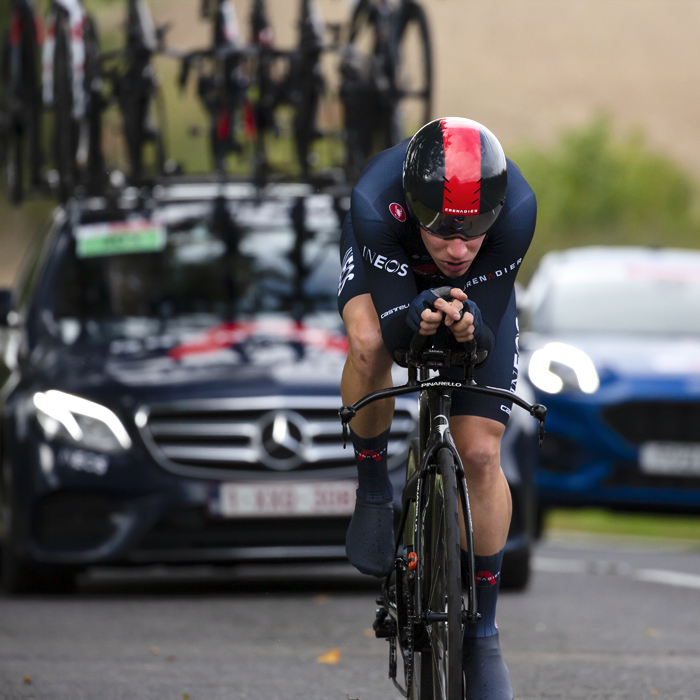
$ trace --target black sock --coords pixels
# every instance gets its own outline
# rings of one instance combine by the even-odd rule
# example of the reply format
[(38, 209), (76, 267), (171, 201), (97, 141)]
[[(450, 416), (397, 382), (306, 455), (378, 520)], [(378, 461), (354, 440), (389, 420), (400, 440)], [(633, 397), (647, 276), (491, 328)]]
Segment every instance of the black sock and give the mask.
[[(475, 556), (475, 574), (477, 598), (477, 609), (481, 616), (480, 620), (475, 623), (468, 623), (465, 628), (465, 637), (485, 637), (495, 635), (498, 631), (496, 620), (496, 605), (500, 580), (501, 567), (504, 549), (491, 556)], [(462, 580), (466, 581), (467, 571), (467, 552), (461, 550)]]
[(370, 438), (363, 438), (357, 435), (351, 429), (350, 434), (355, 453), (355, 460), (358, 472), (358, 480), (357, 497), (370, 502), (383, 502), (390, 501), (393, 497), (393, 489), (388, 476), (387, 465), (387, 448), (390, 430), (387, 430), (378, 436)]

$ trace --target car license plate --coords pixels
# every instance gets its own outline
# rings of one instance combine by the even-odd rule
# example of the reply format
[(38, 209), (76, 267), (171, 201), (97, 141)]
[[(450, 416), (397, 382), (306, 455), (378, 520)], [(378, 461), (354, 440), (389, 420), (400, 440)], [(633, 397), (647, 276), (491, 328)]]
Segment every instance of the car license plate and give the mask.
[(329, 516), (352, 515), (354, 508), (356, 483), (352, 481), (318, 481), (320, 482), (254, 483), (222, 483), (209, 505), (212, 513), (221, 517), (232, 518), (298, 517), (324, 515)]
[(700, 444), (696, 443), (661, 442), (649, 442), (642, 445), (639, 457), (640, 470), (645, 473), (654, 475), (677, 476), (700, 476)]

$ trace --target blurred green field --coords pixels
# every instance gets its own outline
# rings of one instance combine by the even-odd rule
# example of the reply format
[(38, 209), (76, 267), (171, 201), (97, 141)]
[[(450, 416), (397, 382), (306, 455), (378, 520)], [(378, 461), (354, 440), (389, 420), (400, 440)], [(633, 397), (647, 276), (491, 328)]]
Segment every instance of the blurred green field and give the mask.
[(648, 539), (658, 538), (689, 541), (700, 548), (700, 516), (670, 515), (613, 512), (602, 509), (553, 509), (547, 513), (544, 524), (544, 535), (560, 532), (569, 533), (587, 533), (593, 535), (633, 536)]

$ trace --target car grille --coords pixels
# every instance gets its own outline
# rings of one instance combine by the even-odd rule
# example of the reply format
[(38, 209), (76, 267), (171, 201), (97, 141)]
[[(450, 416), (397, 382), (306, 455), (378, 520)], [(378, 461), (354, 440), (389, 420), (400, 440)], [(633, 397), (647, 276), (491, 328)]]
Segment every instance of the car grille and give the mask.
[[(262, 472), (313, 472), (316, 477), (326, 471), (335, 478), (354, 475), (352, 445), (343, 450), (340, 420), (338, 414), (341, 399), (335, 396), (301, 397), (270, 396), (242, 398), (189, 400), (154, 405), (140, 409), (137, 419), (144, 441), (152, 455), (165, 469), (177, 473), (202, 477), (227, 478), (235, 473), (238, 478), (254, 478)], [(389, 446), (389, 467), (396, 466), (404, 457), (416, 429), (418, 405), (416, 399), (398, 398), (396, 404)]]
[(639, 401), (622, 403), (602, 409), (602, 418), (612, 429), (625, 439), (635, 444), (640, 444), (652, 441), (700, 442), (700, 402), (677, 402)]

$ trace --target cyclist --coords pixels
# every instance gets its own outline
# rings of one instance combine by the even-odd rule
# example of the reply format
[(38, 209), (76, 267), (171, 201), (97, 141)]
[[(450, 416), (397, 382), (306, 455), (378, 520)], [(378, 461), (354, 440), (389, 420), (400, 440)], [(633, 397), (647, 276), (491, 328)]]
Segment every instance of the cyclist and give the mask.
[[(393, 351), (407, 347), (414, 332), (433, 335), (443, 321), (460, 343), (476, 338), (479, 347), (488, 350), (488, 359), (474, 371), (477, 384), (513, 390), (517, 381), (518, 339), (514, 281), (535, 230), (537, 200), (516, 165), (506, 158), (497, 138), (483, 125), (465, 118), (442, 118), (426, 124), (410, 139), (373, 157), (355, 187), (341, 237), (342, 270), (339, 285), (339, 309), (348, 332), (349, 348), (340, 390), (346, 406), (369, 393), (391, 385)], [(512, 699), (511, 678), (501, 656), (495, 614), (501, 563), (512, 511), (510, 491), (500, 465), (500, 444), (512, 405), (502, 400), (458, 390), (453, 395), (450, 429), (465, 469), (473, 521), (479, 621), (465, 627), (463, 660), (467, 700)], [(394, 557), (392, 488), (387, 472), (387, 447), (394, 402), (389, 398), (361, 409), (350, 425), (358, 472), (356, 506), (346, 539), (347, 557), (360, 572), (382, 577), (390, 571)], [(437, 298), (432, 289), (451, 286), (452, 302)], [(467, 557), (463, 551), (463, 580)]]

